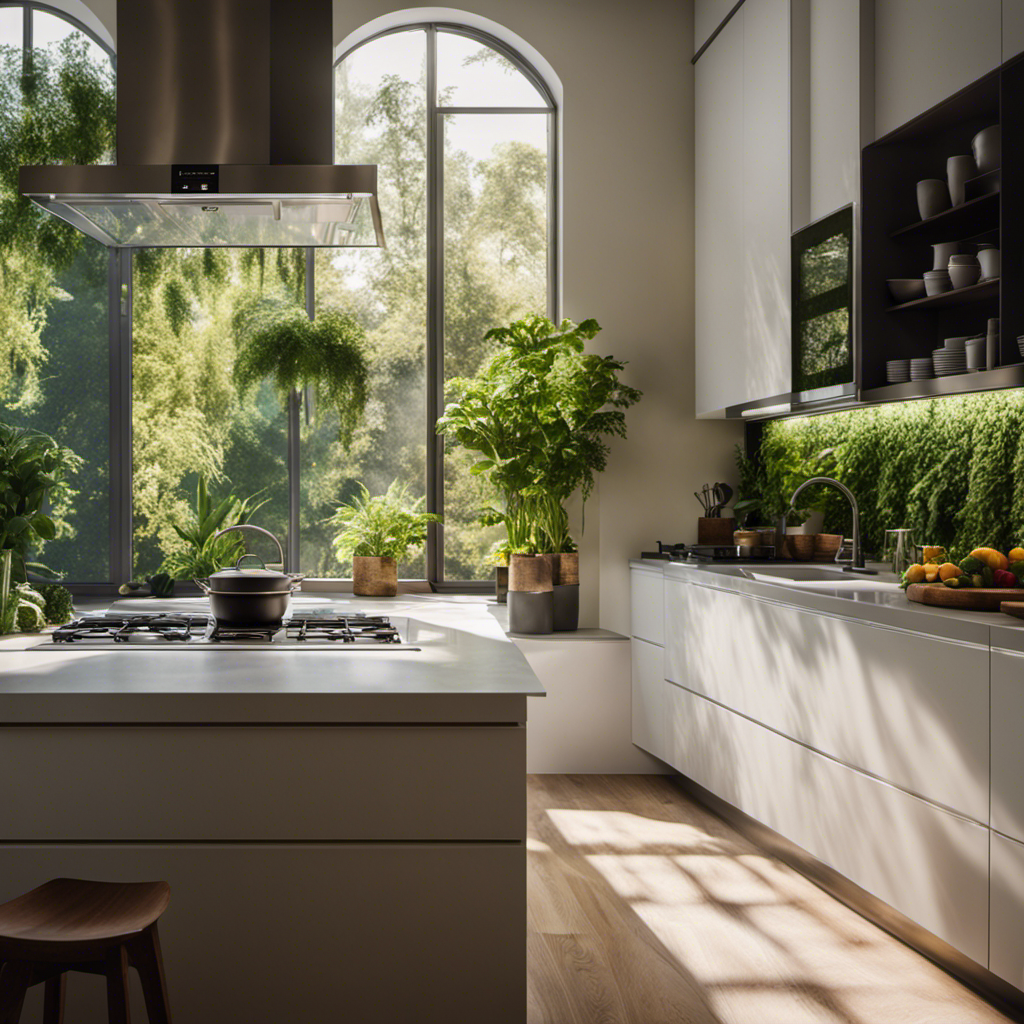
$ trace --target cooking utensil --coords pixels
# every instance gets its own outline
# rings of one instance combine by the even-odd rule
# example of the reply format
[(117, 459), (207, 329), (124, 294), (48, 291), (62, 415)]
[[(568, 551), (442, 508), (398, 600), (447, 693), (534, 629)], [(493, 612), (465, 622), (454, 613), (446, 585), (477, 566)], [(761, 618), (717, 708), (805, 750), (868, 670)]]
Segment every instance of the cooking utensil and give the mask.
[[(245, 554), (240, 557), (234, 567), (220, 570), (212, 574), (205, 580), (195, 579), (196, 584), (210, 599), (211, 610), (220, 626), (279, 626), (290, 604), (291, 595), (298, 588), (304, 574), (289, 574), (266, 568), (265, 563), (255, 555)], [(277, 538), (267, 530), (248, 524), (241, 524), (219, 531), (213, 539), (234, 531), (248, 529), (271, 538), (277, 546), (283, 564), (284, 559), (282, 546)]]
[(716, 491), (718, 498), (719, 515), (733, 497), (733, 490), (730, 485), (722, 483), (723, 484), (716, 484)]

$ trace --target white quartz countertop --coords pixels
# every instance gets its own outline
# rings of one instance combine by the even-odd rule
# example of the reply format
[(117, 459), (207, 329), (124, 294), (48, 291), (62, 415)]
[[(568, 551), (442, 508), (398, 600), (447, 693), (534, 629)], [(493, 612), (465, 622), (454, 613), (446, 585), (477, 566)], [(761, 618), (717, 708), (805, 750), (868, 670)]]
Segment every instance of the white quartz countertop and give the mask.
[[(295, 595), (293, 613), (328, 607), (339, 613), (363, 612), (390, 616), (402, 635), (402, 646), (358, 650), (348, 647), (325, 650), (285, 647), (254, 650), (212, 645), (166, 648), (128, 644), (107, 648), (47, 644), (46, 636), (19, 636), (0, 639), (0, 722), (101, 721), (163, 722), (354, 721), (362, 714), (376, 721), (472, 720), (492, 721), (509, 714), (519, 697), (544, 695), (542, 685), (504, 629), (505, 610), (478, 596), (415, 595), (386, 599), (312, 593)], [(186, 614), (209, 611), (205, 597), (164, 599), (130, 598), (94, 608), (121, 612)]]
[[(784, 562), (738, 565), (635, 559), (629, 565), (663, 573), (667, 579), (680, 579), (691, 583), (744, 593), (817, 612), (861, 619), (883, 625), (1011, 650), (1024, 651), (1024, 622), (998, 612), (969, 612), (932, 606), (909, 601), (891, 572), (882, 571), (875, 575), (862, 575), (845, 572), (839, 567), (812, 563)], [(792, 579), (779, 575), (791, 571)]]

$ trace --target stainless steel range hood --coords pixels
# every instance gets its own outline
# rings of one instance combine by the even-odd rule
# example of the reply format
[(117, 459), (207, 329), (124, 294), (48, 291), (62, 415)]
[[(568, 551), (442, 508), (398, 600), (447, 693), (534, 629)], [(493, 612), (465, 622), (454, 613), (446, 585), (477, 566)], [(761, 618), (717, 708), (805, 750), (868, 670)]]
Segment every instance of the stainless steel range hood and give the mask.
[(117, 165), (21, 167), (20, 191), (48, 211), (108, 246), (384, 246), (374, 165), (333, 165), (333, 25), (331, 0), (118, 0)]

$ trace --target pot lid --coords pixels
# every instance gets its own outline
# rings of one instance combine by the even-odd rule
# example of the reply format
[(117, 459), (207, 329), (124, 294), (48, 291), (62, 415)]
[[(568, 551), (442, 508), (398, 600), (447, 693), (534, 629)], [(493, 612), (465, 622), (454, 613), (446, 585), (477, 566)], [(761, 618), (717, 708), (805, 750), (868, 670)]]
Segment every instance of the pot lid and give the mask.
[(265, 590), (269, 587), (282, 590), (290, 588), (294, 577), (282, 572), (266, 568), (262, 560), (252, 554), (246, 554), (241, 556), (235, 566), (219, 570), (208, 577), (209, 583), (213, 590), (237, 592)]

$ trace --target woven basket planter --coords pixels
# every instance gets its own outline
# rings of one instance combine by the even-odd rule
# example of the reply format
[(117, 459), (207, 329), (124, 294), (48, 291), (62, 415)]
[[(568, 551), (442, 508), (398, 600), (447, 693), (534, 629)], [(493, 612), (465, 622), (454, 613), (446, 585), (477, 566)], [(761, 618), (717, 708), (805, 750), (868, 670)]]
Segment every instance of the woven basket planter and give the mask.
[(555, 556), (556, 562), (553, 583), (557, 585), (579, 585), (579, 552), (567, 552)]
[(397, 593), (397, 564), (394, 558), (382, 556), (353, 556), (353, 593), (358, 596), (394, 597)]
[(553, 555), (544, 555), (513, 554), (510, 558), (509, 575), (509, 591), (529, 593), (551, 592), (553, 584)]

